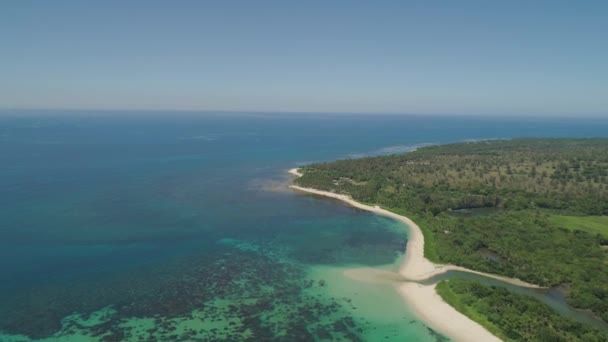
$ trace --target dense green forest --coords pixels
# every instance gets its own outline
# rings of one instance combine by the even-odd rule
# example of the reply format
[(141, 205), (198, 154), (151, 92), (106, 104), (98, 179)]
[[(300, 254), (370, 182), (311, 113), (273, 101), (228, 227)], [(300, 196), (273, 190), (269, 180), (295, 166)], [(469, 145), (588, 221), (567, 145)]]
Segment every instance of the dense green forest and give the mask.
[[(433, 261), (459, 265), (473, 269), (514, 277), (544, 286), (560, 286), (566, 291), (569, 303), (574, 307), (591, 310), (608, 322), (608, 226), (603, 233), (600, 226), (577, 228), (577, 221), (586, 223), (593, 214), (592, 222), (605, 222), (599, 216), (608, 214), (608, 139), (514, 139), (460, 143), (427, 147), (406, 154), (338, 161), (311, 165), (302, 169), (304, 175), (296, 180), (298, 185), (348, 194), (358, 201), (375, 204), (409, 216), (419, 224), (425, 235), (425, 255)], [(567, 226), (558, 224), (560, 216), (574, 217)]]
[(555, 312), (545, 304), (535, 299), (525, 296), (512, 293), (503, 288), (485, 286), (473, 281), (458, 279), (452, 279), (438, 284), (437, 291), (445, 301), (485, 327), (496, 335), (506, 341), (545, 341), (549, 342), (570, 341), (608, 341), (608, 333), (570, 319)]

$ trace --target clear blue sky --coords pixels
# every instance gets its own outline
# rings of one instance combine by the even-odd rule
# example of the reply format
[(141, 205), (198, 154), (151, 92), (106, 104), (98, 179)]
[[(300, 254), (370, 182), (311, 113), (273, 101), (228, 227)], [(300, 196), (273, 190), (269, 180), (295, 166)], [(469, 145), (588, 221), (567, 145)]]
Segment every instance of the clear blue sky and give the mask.
[(504, 114), (608, 115), (608, 1), (305, 1), (3, 1), (0, 5), (0, 108), (172, 109), (223, 110)]

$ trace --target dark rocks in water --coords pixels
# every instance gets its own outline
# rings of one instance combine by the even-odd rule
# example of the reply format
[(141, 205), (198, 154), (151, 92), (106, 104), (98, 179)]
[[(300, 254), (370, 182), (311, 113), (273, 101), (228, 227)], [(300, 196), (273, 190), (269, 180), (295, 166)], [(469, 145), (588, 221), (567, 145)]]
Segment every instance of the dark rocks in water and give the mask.
[(429, 334), (433, 336), (437, 342), (446, 342), (450, 340), (445, 336), (439, 333), (428, 326), (426, 327), (429, 332)]
[(322, 327), (318, 327), (314, 332), (318, 340), (319, 339), (332, 340), (332, 336), (328, 330)]
[[(6, 332), (38, 338), (48, 337), (58, 332), (80, 331), (107, 341), (115, 341), (127, 339), (148, 341), (161, 340), (212, 340), (216, 341), (255, 340), (315, 341), (315, 337), (325, 339), (359, 340), (358, 335), (363, 331), (343, 307), (350, 299), (327, 298), (316, 293), (308, 294), (305, 290), (312, 287), (315, 283), (300, 266), (255, 252), (224, 247), (210, 250), (196, 257), (191, 256), (152, 270), (142, 270), (110, 279), (95, 279), (101, 283), (93, 287), (89, 282), (74, 282), (70, 288), (48, 288), (40, 290), (35, 297), (26, 298), (17, 296), (0, 310), (0, 329)], [(227, 322), (221, 328), (188, 330), (177, 336), (176, 325), (182, 321), (199, 317), (208, 322)], [(88, 326), (80, 324), (77, 320), (67, 321), (62, 328), (61, 319), (75, 312), (84, 313), (78, 318), (85, 320), (109, 303), (114, 304), (99, 324)], [(153, 318), (154, 328), (138, 331), (123, 324), (131, 318)], [(226, 300), (232, 303), (224, 306), (214, 304), (216, 299)], [(320, 279), (315, 284), (320, 287), (326, 286), (326, 280)], [(322, 326), (321, 321), (330, 322)], [(228, 249), (231, 257), (226, 257)], [(16, 305), (20, 302), (28, 305)]]

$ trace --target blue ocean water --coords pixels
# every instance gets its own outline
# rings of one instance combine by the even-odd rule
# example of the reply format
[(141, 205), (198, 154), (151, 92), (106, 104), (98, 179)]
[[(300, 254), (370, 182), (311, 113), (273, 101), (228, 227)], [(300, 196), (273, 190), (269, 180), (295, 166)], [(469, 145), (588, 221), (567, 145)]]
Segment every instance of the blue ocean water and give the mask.
[[(292, 193), (287, 186), (291, 180), (285, 170), (312, 162), (407, 151), (418, 146), (468, 140), (533, 136), (570, 137), (608, 136), (608, 119), (505, 118), (323, 114), (82, 112), (1, 112), (0, 127), (0, 332), (15, 339), (82, 336), (95, 340), (164, 339), (238, 339), (317, 340), (325, 338), (370, 339), (401, 335), (406, 340), (443, 340), (404, 310), (403, 316), (396, 307), (394, 325), (374, 322), (376, 313), (350, 307), (353, 298), (338, 297), (336, 287), (350, 287), (333, 278), (331, 271), (355, 265), (394, 265), (402, 253), (407, 236), (393, 221), (349, 208), (335, 202)], [(185, 319), (192, 323), (186, 329), (178, 324)]]

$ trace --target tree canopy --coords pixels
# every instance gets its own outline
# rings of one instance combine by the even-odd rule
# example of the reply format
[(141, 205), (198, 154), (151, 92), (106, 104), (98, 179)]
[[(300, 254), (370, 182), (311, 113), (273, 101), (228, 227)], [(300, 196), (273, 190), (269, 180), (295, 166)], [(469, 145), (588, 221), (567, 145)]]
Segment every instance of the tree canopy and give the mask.
[(388, 209), (410, 216), (417, 221), (425, 234), (425, 255), (433, 261), (459, 265), (473, 269), (517, 278), (544, 286), (561, 286), (566, 289), (569, 303), (574, 307), (591, 310), (608, 322), (608, 241), (604, 234), (590, 233), (588, 229), (565, 228), (555, 222), (557, 215), (581, 216), (608, 215), (608, 139), (597, 138), (581, 139), (525, 139), (468, 142), (426, 147), (405, 154), (344, 160), (310, 165), (301, 169), (304, 175), (296, 180), (298, 185), (351, 195), (357, 201), (380, 205)]

